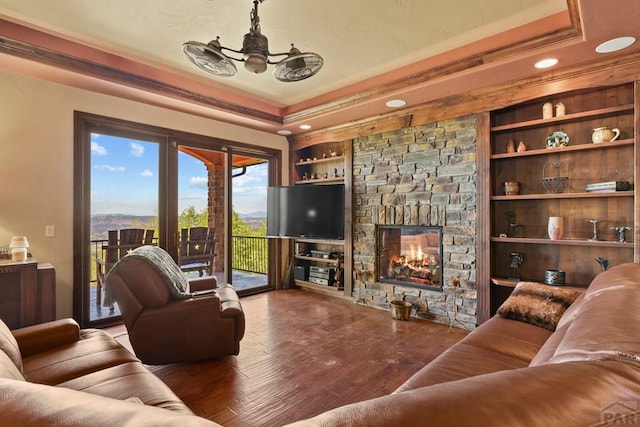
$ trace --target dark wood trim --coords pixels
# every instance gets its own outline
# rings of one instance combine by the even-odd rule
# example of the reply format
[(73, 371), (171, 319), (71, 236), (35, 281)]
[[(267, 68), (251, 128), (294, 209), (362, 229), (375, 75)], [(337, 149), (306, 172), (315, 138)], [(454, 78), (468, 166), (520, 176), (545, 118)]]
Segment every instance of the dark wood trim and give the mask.
[[(284, 123), (280, 116), (241, 106), (240, 105), (192, 91), (135, 73), (129, 72), (93, 61), (50, 49), (46, 47), (5, 37), (0, 37), (0, 53), (11, 55), (74, 72), (158, 94), (191, 102), (197, 104), (230, 112), (280, 126)], [(137, 65), (147, 69), (149, 76), (155, 68), (145, 65)], [(0, 21), (5, 26), (6, 21)]]
[(345, 175), (344, 179), (345, 193), (345, 214), (344, 253), (343, 267), (344, 275), (344, 279), (343, 283), (345, 296), (351, 297), (353, 288), (353, 218), (354, 214), (353, 203), (353, 140), (348, 140), (343, 143), (344, 150), (343, 152), (345, 163)]
[(476, 232), (477, 242), (476, 276), (477, 298), (477, 323), (481, 324), (490, 318), (490, 284), (488, 280), (490, 276), (490, 226), (491, 222), (488, 216), (491, 190), (489, 164), (489, 158), (491, 154), (490, 133), (490, 119), (489, 112), (477, 115), (477, 133), (476, 137), (477, 153), (477, 228)]
[(408, 116), (412, 116), (411, 125), (416, 126), (502, 108), (548, 95), (591, 87), (615, 85), (634, 81), (640, 73), (640, 50), (634, 53), (606, 56), (602, 61), (585, 64), (556, 71), (473, 90), (466, 93), (435, 100), (418, 106), (393, 113), (375, 116), (294, 136), (290, 139), (298, 147), (330, 141), (336, 141), (361, 137), (379, 133), (402, 129)]
[(635, 166), (634, 179), (634, 236), (633, 240), (634, 244), (634, 263), (640, 263), (640, 196), (640, 186), (638, 184), (640, 165), (640, 149), (638, 148), (640, 143), (640, 81), (634, 81), (634, 102), (635, 106), (634, 119), (634, 128), (635, 132), (634, 139)]

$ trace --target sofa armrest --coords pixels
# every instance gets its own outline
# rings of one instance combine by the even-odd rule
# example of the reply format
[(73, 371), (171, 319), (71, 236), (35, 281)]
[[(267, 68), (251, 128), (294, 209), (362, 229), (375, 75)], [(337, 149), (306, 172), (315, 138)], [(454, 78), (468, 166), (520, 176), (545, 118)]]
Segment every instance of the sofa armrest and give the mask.
[(123, 425), (142, 426), (220, 426), (201, 417), (176, 412), (166, 409), (136, 403), (135, 399), (119, 400), (71, 389), (0, 378), (0, 409), (3, 424), (15, 426), (25, 426), (29, 425), (77, 427), (92, 426), (119, 426)]
[(80, 339), (80, 329), (78, 324), (74, 319), (66, 318), (13, 330), (12, 332), (19, 346), (22, 357), (26, 357), (49, 350), (50, 349), (75, 342)]
[(190, 292), (197, 292), (207, 290), (215, 289), (217, 286), (217, 279), (213, 276), (207, 276), (205, 277), (193, 278), (189, 280), (189, 288)]

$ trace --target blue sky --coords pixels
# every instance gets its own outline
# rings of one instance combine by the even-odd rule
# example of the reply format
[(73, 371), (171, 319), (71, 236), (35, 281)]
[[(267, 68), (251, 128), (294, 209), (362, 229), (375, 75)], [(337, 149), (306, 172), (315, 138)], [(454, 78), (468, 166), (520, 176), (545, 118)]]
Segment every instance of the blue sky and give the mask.
[[(108, 214), (157, 215), (158, 173), (158, 144), (144, 141), (133, 140), (105, 135), (92, 134), (91, 151), (91, 165), (92, 181), (91, 190), (91, 214)], [(178, 185), (179, 211), (193, 205), (199, 211), (207, 207), (207, 172), (202, 162), (180, 151)], [(247, 174), (233, 179), (233, 204), (236, 211), (242, 214), (266, 210), (267, 163), (248, 168)]]

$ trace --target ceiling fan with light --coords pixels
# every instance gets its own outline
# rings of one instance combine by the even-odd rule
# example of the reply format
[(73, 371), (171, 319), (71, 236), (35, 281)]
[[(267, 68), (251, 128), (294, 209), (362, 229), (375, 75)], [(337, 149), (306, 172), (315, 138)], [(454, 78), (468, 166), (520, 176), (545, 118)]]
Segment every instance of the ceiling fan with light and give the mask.
[[(314, 75), (319, 72), (323, 65), (323, 59), (320, 55), (310, 52), (301, 52), (292, 44), (289, 52), (281, 53), (269, 53), (268, 38), (261, 33), (260, 24), (260, 19), (258, 15), (258, 4), (265, 0), (253, 0), (253, 9), (250, 14), (251, 25), (248, 33), (244, 35), (242, 50), (236, 50), (222, 46), (218, 37), (207, 44), (194, 41), (189, 41), (183, 44), (183, 51), (194, 64), (203, 70), (216, 75), (228, 77), (237, 74), (237, 69), (233, 61), (244, 62), (245, 69), (256, 74), (263, 73), (267, 68), (267, 64), (275, 65), (273, 73), (278, 81), (291, 82), (303, 80)], [(227, 55), (222, 51), (228, 51), (243, 55), (240, 59)], [(285, 56), (287, 57), (275, 62), (269, 57), (278, 57)]]

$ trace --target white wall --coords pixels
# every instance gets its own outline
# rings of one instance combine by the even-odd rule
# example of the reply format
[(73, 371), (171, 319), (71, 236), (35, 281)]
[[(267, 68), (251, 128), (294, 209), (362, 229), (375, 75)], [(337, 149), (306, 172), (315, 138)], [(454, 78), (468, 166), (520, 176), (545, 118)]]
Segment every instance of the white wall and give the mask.
[[(73, 114), (75, 110), (211, 136), (283, 150), (283, 177), (287, 178), (288, 148), (286, 138), (174, 111), (11, 73), (0, 71), (0, 230), (0, 246), (8, 244), (12, 235), (27, 235), (30, 245), (30, 251), (38, 261), (53, 264), (56, 270), (57, 286), (57, 318), (72, 317), (73, 257), (72, 249), (73, 229)], [(55, 237), (45, 238), (45, 225), (55, 225)]]

